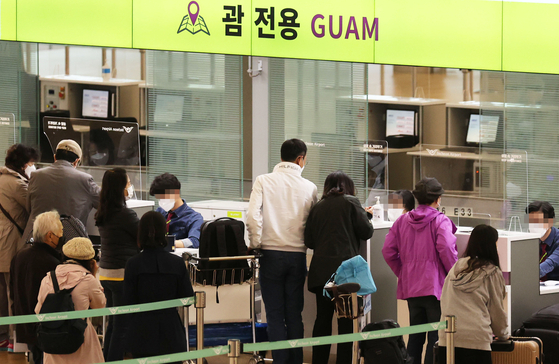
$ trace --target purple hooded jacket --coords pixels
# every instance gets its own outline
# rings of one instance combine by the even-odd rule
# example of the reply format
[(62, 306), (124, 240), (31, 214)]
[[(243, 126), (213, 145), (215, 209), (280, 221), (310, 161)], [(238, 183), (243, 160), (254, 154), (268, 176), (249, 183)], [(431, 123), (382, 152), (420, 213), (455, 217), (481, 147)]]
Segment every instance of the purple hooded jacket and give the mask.
[(457, 229), (453, 222), (442, 213), (427, 205), (419, 205), (416, 209), (398, 218), (387, 235), (382, 251), (385, 260), (398, 278), (397, 299), (407, 299), (413, 297), (436, 296), (439, 301), (446, 276), (457, 260), (456, 238), (454, 234)]

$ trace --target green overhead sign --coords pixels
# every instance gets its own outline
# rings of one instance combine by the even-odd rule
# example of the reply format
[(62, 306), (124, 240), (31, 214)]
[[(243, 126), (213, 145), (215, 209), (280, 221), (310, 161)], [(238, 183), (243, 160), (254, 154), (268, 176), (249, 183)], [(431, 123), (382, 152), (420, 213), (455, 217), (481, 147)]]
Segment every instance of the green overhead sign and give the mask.
[(559, 0), (354, 0), (345, 2), (332, 0), (315, 1), (279, 0), (158, 0), (0, 0), (0, 39), (31, 42), (211, 53), (423, 66), (547, 73), (559, 73), (559, 22)]
[(16, 40), (16, 4), (17, 0), (0, 0), (0, 40)]

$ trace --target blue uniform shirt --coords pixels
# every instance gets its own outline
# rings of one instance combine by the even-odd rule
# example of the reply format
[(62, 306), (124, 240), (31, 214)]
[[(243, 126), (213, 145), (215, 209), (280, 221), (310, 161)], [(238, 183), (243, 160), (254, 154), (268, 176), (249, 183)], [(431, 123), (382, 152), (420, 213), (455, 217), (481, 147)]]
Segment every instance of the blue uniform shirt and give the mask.
[(548, 246), (546, 250), (546, 257), (545, 261), (540, 264), (540, 278), (546, 275), (548, 280), (559, 280), (559, 229), (552, 227), (550, 234), (544, 242)]
[[(184, 203), (179, 207), (173, 211), (175, 215), (171, 218), (169, 225), (169, 234), (174, 234), (177, 240), (188, 239), (193, 243), (192, 248), (199, 248), (200, 228), (204, 221), (201, 214), (195, 211)], [(167, 217), (168, 213), (160, 207), (158, 207), (157, 212), (161, 213), (166, 219)]]

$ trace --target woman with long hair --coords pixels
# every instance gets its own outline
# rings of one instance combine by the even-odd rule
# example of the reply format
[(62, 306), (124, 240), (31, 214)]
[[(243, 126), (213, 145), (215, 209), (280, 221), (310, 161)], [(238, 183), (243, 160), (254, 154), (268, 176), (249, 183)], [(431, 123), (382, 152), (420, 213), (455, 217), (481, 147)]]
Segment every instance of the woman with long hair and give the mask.
[[(137, 233), (139, 220), (135, 211), (126, 206), (126, 199), (133, 197), (129, 178), (125, 170), (121, 168), (114, 168), (105, 172), (102, 182), (99, 207), (95, 215), (95, 220), (100, 232), (101, 244), (101, 252), (99, 278), (104, 289), (107, 301), (107, 307), (115, 307), (123, 305), (123, 292), (124, 270), (129, 259), (138, 253), (137, 240)], [(110, 316), (104, 343), (104, 356), (107, 361), (123, 360), (124, 354), (124, 348), (123, 344), (126, 321), (126, 317), (122, 315)]]
[[(317, 314), (313, 331), (313, 337), (328, 336), (332, 334), (332, 318), (335, 310), (334, 303), (322, 294), (323, 287), (342, 262), (359, 254), (360, 241), (369, 239), (373, 234), (373, 227), (370, 221), (371, 215), (361, 205), (359, 201), (355, 196), (356, 192), (352, 179), (342, 171), (337, 171), (328, 175), (325, 181), (322, 199), (310, 210), (305, 229), (305, 245), (309, 248), (314, 250), (308, 277), (308, 290), (316, 295)], [(313, 346), (312, 364), (327, 364), (331, 345)], [(340, 364), (351, 362), (352, 352), (352, 343), (338, 344), (336, 363)], [(352, 333), (353, 328), (351, 319), (338, 319), (338, 334)]]
[[(193, 291), (186, 266), (182, 258), (166, 251), (166, 221), (161, 213), (154, 211), (150, 211), (143, 215), (139, 223), (138, 242), (141, 249), (141, 253), (131, 258), (126, 265), (124, 284), (124, 297), (126, 305), (148, 303), (194, 296)], [(134, 320), (130, 320), (126, 337), (126, 343), (128, 350), (134, 358), (162, 355), (187, 351), (185, 331), (176, 308), (166, 309), (134, 314)]]
[[(499, 262), (497, 247), (498, 233), (493, 227), (486, 225), (477, 225), (472, 232), (465, 252), (450, 271), (444, 282), (441, 299), (442, 319), (447, 315), (454, 315), (459, 323), (455, 336), (455, 352), (456, 364), (491, 364), (491, 349), (490, 345), (493, 340), (493, 335), (505, 340), (508, 336), (508, 329), (507, 318), (503, 303), (505, 295), (505, 283)], [(442, 351), (440, 357), (445, 361), (446, 357), (444, 348), (447, 344), (443, 329), (440, 334), (440, 343)]]

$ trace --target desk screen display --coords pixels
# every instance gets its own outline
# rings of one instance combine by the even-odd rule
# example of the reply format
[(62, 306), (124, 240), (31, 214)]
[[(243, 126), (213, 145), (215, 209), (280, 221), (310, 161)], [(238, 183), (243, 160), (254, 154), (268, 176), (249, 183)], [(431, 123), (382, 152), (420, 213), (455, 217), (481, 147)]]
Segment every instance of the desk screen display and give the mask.
[(386, 137), (402, 135), (413, 136), (415, 135), (415, 112), (406, 110), (387, 110), (386, 119)]
[(82, 115), (84, 117), (108, 118), (109, 100), (109, 91), (92, 90), (84, 89), (83, 92)]
[(470, 117), (469, 124), (466, 141), (468, 143), (491, 143), (496, 141), (499, 122), (499, 116), (493, 116), (473, 114)]

